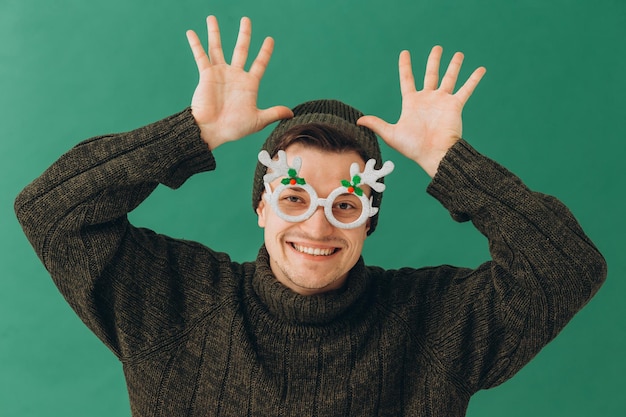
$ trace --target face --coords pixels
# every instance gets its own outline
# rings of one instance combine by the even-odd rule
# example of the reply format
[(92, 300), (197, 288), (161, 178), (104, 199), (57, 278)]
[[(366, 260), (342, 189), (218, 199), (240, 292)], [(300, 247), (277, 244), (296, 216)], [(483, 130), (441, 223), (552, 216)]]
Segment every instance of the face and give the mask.
[[(278, 216), (263, 197), (257, 209), (259, 226), (264, 227), (264, 242), (270, 256), (270, 266), (277, 279), (284, 285), (296, 292), (305, 295), (311, 295), (337, 289), (343, 285), (351, 268), (355, 265), (360, 257), (369, 226), (369, 221), (355, 229), (342, 229), (334, 226), (326, 219), (323, 207), (318, 207), (312, 216), (306, 220), (296, 223), (286, 221)], [(363, 170), (364, 162), (357, 152), (333, 153), (294, 143), (285, 150), (289, 163), (298, 155), (302, 160), (302, 166), (298, 175), (314, 188), (319, 198), (325, 198), (346, 179), (350, 179), (350, 165), (357, 161)], [(275, 189), (280, 182), (279, 178), (270, 185)]]

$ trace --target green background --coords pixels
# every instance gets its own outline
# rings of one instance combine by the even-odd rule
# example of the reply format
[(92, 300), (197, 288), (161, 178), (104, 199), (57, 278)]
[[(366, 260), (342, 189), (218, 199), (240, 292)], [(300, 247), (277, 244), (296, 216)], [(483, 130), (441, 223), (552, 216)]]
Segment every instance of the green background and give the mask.
[[(610, 278), (600, 292), (558, 337), (511, 381), (473, 397), (468, 416), (626, 416), (624, 389), (626, 359), (624, 222), (626, 177), (623, 170), (626, 124), (626, 3), (622, 0), (569, 1), (523, 0), (511, 1), (339, 0), (104, 0), (0, 0), (0, 339), (0, 416), (126, 416), (130, 414), (120, 363), (82, 324), (61, 298), (21, 232), (11, 208), (16, 193), (70, 147), (90, 136), (134, 129), (187, 107), (198, 77), (184, 34), (190, 27), (206, 38), (205, 15), (214, 14), (219, 17), (226, 51), (232, 49), (240, 16), (252, 17), (255, 51), (266, 34), (275, 37), (276, 49), (260, 90), (259, 106), (292, 105), (314, 98), (337, 98), (393, 122), (398, 118), (400, 106), (396, 59), (400, 49), (411, 49), (416, 79), (421, 81), (426, 55), (434, 43), (443, 45), (446, 62), (457, 49), (467, 54), (461, 79), (481, 64), (489, 70), (464, 111), (464, 136), (479, 150), (516, 172), (530, 187), (559, 197), (568, 205), (607, 258)], [(198, 240), (241, 261), (254, 258), (262, 237), (250, 205), (250, 188), (256, 153), (268, 130), (217, 150), (218, 173), (197, 175), (177, 192), (161, 187), (131, 216), (134, 223), (177, 237)], [(424, 192), (429, 179), (419, 168), (385, 147), (384, 156), (396, 162), (396, 170), (389, 179), (379, 227), (366, 244), (365, 261), (387, 267), (451, 264), (475, 267), (488, 257), (486, 240), (468, 224), (455, 224), (441, 206)]]

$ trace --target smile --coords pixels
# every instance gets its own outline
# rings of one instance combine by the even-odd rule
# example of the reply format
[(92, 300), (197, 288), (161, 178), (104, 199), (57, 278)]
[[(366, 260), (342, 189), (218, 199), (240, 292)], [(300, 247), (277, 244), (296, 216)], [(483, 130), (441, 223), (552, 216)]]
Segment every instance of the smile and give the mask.
[(335, 253), (339, 249), (335, 248), (314, 248), (301, 245), (295, 243), (291, 243), (291, 246), (298, 252), (310, 255), (317, 256), (329, 256)]

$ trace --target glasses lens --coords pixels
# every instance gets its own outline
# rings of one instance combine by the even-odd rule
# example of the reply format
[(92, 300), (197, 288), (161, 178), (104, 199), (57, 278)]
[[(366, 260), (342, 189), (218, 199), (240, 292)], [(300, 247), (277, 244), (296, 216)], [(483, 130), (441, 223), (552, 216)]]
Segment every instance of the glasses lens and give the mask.
[(360, 198), (353, 194), (339, 194), (332, 202), (332, 213), (334, 218), (341, 223), (346, 224), (354, 222), (361, 216), (363, 209), (363, 204)]
[(293, 217), (300, 216), (307, 212), (311, 205), (311, 197), (305, 189), (300, 187), (286, 187), (279, 193), (277, 201), (278, 209), (285, 215)]

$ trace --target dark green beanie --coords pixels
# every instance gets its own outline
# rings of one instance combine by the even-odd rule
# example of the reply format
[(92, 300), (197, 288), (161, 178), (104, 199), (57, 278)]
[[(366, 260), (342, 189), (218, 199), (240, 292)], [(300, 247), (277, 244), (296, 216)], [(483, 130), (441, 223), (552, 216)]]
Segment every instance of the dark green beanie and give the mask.
[[(376, 159), (376, 168), (379, 169), (382, 165), (382, 159), (377, 137), (370, 129), (356, 125), (356, 121), (363, 116), (362, 112), (337, 100), (317, 100), (304, 103), (293, 108), (294, 118), (282, 120), (272, 132), (264, 143), (262, 150), (266, 150), (272, 157), (279, 151), (275, 147), (278, 141), (285, 132), (294, 126), (312, 123), (321, 123), (343, 131), (355, 139), (366, 154), (369, 159)], [(263, 177), (267, 168), (261, 163), (257, 162), (253, 185), (252, 203), (255, 211), (258, 205), (264, 189)], [(380, 207), (383, 194), (373, 191), (373, 207)], [(371, 218), (369, 235), (375, 230), (378, 219), (378, 213)], [(378, 182), (385, 182), (382, 178)]]

